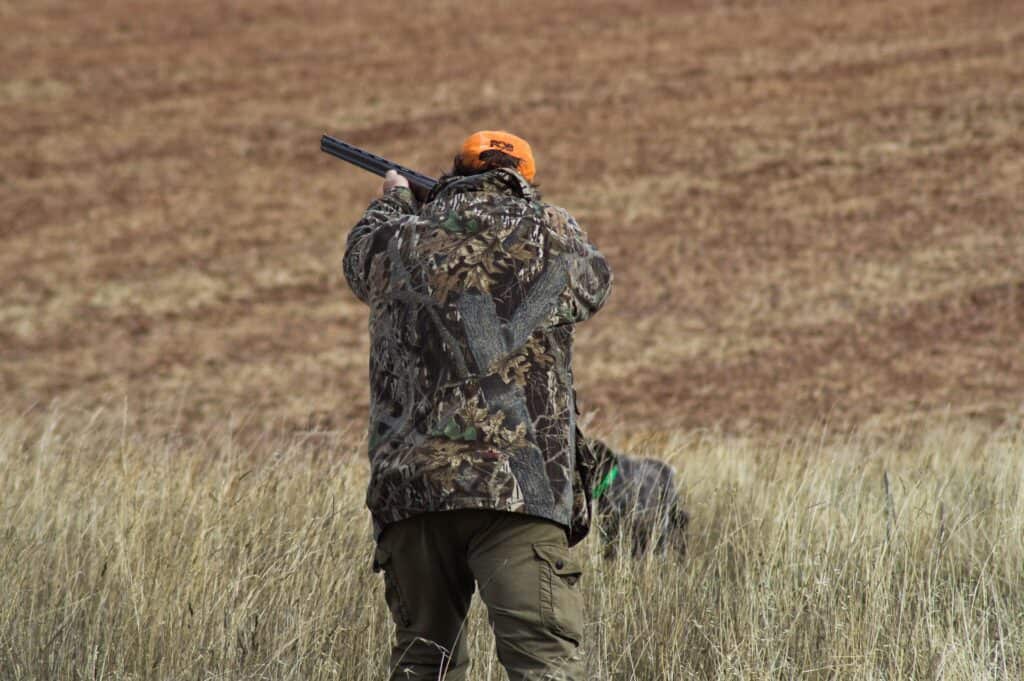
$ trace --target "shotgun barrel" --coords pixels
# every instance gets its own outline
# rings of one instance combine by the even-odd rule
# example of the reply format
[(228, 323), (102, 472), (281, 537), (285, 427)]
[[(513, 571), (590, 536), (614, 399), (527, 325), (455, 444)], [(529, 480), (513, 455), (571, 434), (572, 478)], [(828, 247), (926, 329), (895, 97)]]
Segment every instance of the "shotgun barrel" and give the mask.
[(394, 170), (407, 179), (414, 194), (421, 200), (425, 198), (437, 183), (435, 179), (420, 173), (354, 146), (328, 135), (322, 135), (320, 147), (322, 151), (352, 164), (362, 169), (382, 177), (390, 170)]

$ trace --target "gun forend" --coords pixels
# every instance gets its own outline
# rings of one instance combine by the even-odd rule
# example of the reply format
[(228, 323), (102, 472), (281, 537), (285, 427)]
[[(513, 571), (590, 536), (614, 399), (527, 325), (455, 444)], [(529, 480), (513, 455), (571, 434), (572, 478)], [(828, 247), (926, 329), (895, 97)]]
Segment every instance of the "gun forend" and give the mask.
[(395, 170), (409, 181), (410, 187), (418, 198), (424, 199), (437, 183), (435, 179), (417, 172), (328, 135), (322, 135), (320, 147), (322, 151), (352, 164), (362, 169), (382, 177), (390, 170)]

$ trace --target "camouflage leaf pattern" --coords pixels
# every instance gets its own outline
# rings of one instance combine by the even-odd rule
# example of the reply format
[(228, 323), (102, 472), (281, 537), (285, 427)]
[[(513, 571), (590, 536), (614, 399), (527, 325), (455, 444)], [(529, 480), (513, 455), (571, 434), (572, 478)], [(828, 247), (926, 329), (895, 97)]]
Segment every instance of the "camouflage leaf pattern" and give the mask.
[(589, 496), (577, 467), (576, 409), (572, 373), (573, 325), (589, 318), (602, 306), (610, 290), (611, 273), (604, 259), (566, 210), (541, 202), (538, 193), (514, 170), (496, 170), (489, 173), (444, 181), (421, 208), (408, 189), (396, 187), (372, 203), (349, 235), (344, 262), (345, 276), (355, 295), (370, 306), (371, 357), (370, 364), (371, 403), (369, 445), (371, 476), (367, 497), (377, 535), (388, 524), (423, 512), (475, 508), (520, 512), (546, 518), (565, 526), (574, 544), (589, 528)]

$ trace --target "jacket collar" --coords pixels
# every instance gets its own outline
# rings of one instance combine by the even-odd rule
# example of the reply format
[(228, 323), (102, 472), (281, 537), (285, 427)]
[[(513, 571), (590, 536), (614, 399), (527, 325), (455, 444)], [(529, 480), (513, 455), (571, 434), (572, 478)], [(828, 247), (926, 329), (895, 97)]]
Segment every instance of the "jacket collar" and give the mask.
[(431, 192), (428, 201), (454, 194), (474, 192), (485, 192), (500, 193), (523, 198), (529, 200), (539, 200), (539, 193), (517, 170), (502, 168), (475, 175), (452, 177), (441, 181)]

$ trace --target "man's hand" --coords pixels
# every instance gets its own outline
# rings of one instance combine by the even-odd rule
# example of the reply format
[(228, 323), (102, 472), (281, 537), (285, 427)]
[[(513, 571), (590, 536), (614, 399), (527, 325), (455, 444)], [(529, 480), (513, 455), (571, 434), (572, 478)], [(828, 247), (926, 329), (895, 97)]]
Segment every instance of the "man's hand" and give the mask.
[(388, 170), (385, 175), (382, 187), (382, 194), (395, 187), (404, 187), (409, 188), (409, 183), (407, 179), (394, 170)]

